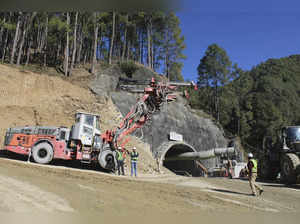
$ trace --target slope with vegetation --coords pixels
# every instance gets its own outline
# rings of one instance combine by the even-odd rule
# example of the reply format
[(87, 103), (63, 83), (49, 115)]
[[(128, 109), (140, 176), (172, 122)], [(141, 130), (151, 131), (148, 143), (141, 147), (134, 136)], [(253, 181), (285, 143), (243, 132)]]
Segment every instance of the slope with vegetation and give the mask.
[(223, 114), (226, 116), (231, 116), (231, 121), (224, 125), (230, 127), (231, 131), (239, 134), (248, 142), (260, 146), (264, 136), (268, 135), (274, 138), (280, 128), (285, 125), (298, 125), (300, 120), (299, 112), (299, 91), (300, 89), (298, 84), (300, 80), (300, 55), (294, 55), (286, 58), (276, 59), (271, 59), (255, 67), (251, 70), (244, 73), (226, 89), (227, 95), (227, 101), (230, 96), (230, 92), (235, 93), (235, 103)]
[(198, 83), (200, 87), (200, 91), (191, 93), (192, 97), (191, 104), (193, 108), (201, 108), (213, 115), (216, 120), (224, 127), (228, 135), (237, 135), (241, 137), (245, 146), (250, 150), (255, 151), (261, 147), (264, 136), (272, 136), (274, 140), (281, 127), (285, 125), (296, 125), (300, 123), (299, 106), (299, 96), (300, 91), (299, 87), (300, 75), (300, 55), (293, 55), (285, 58), (275, 59), (270, 59), (254, 67), (249, 71), (243, 71), (236, 65), (232, 66), (231, 62), (226, 54), (225, 50), (214, 44), (209, 46), (204, 57), (202, 58), (198, 67)]

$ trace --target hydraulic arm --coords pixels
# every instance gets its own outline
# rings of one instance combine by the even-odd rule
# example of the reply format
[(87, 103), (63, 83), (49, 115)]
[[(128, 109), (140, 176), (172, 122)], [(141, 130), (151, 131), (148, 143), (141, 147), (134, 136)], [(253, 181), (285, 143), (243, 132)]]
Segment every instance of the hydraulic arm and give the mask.
[[(125, 80), (123, 79), (120, 81), (132, 83), (134, 85), (149, 85), (142, 90), (139, 90), (131, 88), (133, 86), (127, 85), (120, 85), (119, 88), (128, 90), (132, 92), (138, 92), (144, 94), (131, 109), (120, 124), (115, 130), (107, 131), (102, 135), (103, 140), (109, 143), (115, 148), (119, 146), (124, 146), (128, 141), (128, 139), (124, 140), (125, 137), (136, 130), (142, 127), (151, 119), (152, 114), (160, 110), (161, 105), (166, 102), (174, 100), (176, 96), (172, 94), (178, 86), (190, 86), (196, 89), (196, 85), (192, 82), (191, 83), (169, 82), (157, 82), (153, 77), (150, 82), (144, 82), (132, 80)], [(123, 87), (126, 86), (126, 88)]]

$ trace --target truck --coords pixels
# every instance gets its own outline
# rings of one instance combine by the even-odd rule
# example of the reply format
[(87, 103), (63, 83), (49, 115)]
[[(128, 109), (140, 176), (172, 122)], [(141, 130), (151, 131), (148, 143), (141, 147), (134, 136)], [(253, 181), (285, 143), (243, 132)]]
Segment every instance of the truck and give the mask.
[(106, 158), (107, 163), (105, 165), (102, 157), (104, 156), (100, 152), (102, 147), (100, 138), (101, 134), (100, 127), (100, 115), (83, 112), (76, 112), (75, 117), (75, 124), (70, 128), (65, 127), (39, 126), (30, 126), (10, 128), (6, 131), (4, 142), (4, 149), (16, 153), (31, 156), (36, 163), (45, 164), (50, 163), (53, 159), (74, 160), (79, 160), (84, 163), (89, 163), (97, 157), (103, 168), (109, 168), (108, 158)]
[[(177, 96), (171, 93), (179, 86), (191, 86), (196, 88), (193, 83), (158, 82), (153, 78), (145, 83), (148, 85), (143, 89), (134, 92), (142, 93), (142, 95), (130, 111), (124, 118), (118, 127), (113, 130), (108, 130), (101, 133), (100, 124), (100, 115), (84, 112), (76, 112), (74, 125), (70, 128), (64, 127), (30, 126), (9, 128), (5, 134), (4, 145), (4, 149), (8, 151), (32, 157), (35, 162), (41, 164), (49, 164), (53, 159), (74, 160), (78, 160), (83, 163), (95, 163), (100, 165), (104, 169), (112, 171), (116, 169), (116, 149), (119, 147), (124, 148), (124, 145), (130, 140), (126, 137), (137, 129), (141, 128), (147, 121), (151, 120), (151, 115), (160, 110), (162, 104), (175, 99)], [(129, 80), (136, 85), (141, 83)]]
[(281, 182), (288, 184), (293, 184), (297, 183), (297, 179), (300, 174), (300, 126), (286, 126), (281, 128), (279, 132), (275, 141), (269, 136), (265, 136), (263, 142), (262, 152), (260, 153), (258, 167), (258, 174), (261, 179), (268, 180), (275, 180), (279, 175)]

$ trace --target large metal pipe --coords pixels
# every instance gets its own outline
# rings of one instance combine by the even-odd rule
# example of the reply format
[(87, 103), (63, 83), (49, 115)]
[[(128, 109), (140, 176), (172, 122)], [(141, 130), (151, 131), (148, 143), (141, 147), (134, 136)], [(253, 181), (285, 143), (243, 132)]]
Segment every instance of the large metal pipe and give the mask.
[(224, 148), (215, 148), (207, 151), (197, 152), (187, 152), (179, 154), (175, 156), (165, 158), (164, 161), (170, 161), (187, 160), (192, 160), (207, 159), (212, 158), (226, 154), (227, 154), (231, 155), (235, 153), (235, 151), (234, 147), (228, 147)]

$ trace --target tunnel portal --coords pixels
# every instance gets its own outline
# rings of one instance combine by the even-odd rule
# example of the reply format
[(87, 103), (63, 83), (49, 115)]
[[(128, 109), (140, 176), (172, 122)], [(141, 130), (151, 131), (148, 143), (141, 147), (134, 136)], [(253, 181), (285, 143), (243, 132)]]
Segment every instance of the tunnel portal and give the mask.
[(187, 144), (183, 143), (177, 143), (179, 144), (174, 144), (168, 148), (166, 150), (163, 156), (162, 157), (163, 162), (163, 166), (170, 170), (178, 175), (193, 176), (200, 176), (202, 173), (202, 171), (197, 164), (195, 160), (186, 160), (168, 161), (164, 161), (168, 158), (174, 157), (177, 155), (187, 152), (196, 152), (196, 150), (191, 146)]

